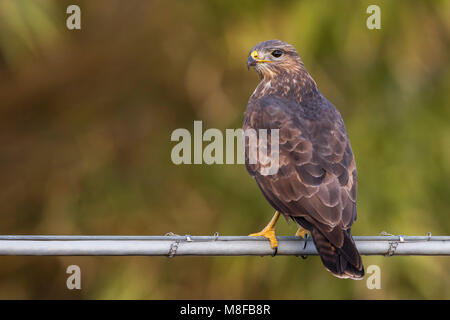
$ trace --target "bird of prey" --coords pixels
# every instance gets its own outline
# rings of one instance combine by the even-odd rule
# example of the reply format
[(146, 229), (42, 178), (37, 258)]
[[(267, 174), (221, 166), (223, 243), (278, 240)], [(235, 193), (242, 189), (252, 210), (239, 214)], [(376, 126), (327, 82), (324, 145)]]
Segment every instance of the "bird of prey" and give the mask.
[[(258, 44), (251, 49), (247, 62), (248, 69), (253, 66), (260, 78), (260, 82), (251, 96), (248, 103), (244, 117), (243, 130), (253, 129), (258, 132), (265, 128), (270, 135), (271, 130), (278, 129), (279, 141), (279, 160), (278, 171), (272, 175), (262, 173), (265, 164), (259, 160), (251, 164), (248, 157), (249, 139), (245, 139), (245, 162), (247, 170), (254, 179), (267, 200), (276, 211), (274, 217), (262, 231), (250, 236), (263, 236), (269, 239), (272, 248), (277, 248), (274, 226), (280, 214), (296, 222), (299, 228), (296, 234), (305, 238), (309, 232), (326, 269), (339, 278), (361, 279), (364, 275), (364, 269), (361, 258), (353, 240), (350, 229), (357, 216), (356, 207), (357, 177), (355, 161), (346, 129), (340, 113), (320, 92), (315, 82), (305, 68), (301, 59), (293, 46), (278, 40), (269, 40)], [(271, 140), (267, 139), (269, 149)]]

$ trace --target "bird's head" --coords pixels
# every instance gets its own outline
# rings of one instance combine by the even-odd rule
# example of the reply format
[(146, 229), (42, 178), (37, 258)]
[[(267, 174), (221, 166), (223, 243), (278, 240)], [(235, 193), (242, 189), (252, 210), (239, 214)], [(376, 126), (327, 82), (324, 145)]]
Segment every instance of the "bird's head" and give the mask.
[(277, 75), (293, 72), (298, 72), (303, 68), (303, 64), (297, 52), (293, 46), (280, 40), (270, 40), (259, 43), (250, 50), (247, 62), (247, 68), (254, 67), (260, 77), (264, 79), (268, 78), (272, 78)]

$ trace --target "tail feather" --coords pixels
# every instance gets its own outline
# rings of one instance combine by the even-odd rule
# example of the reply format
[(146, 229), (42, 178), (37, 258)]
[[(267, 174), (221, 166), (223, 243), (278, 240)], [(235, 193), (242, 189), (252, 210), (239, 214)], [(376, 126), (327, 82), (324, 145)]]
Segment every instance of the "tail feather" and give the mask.
[(361, 258), (351, 235), (350, 231), (343, 230), (344, 234), (344, 241), (342, 247), (338, 248), (332, 245), (322, 233), (317, 228), (312, 228), (310, 231), (317, 250), (325, 267), (335, 276), (341, 278), (348, 278), (358, 280), (363, 278), (364, 274), (364, 269)]

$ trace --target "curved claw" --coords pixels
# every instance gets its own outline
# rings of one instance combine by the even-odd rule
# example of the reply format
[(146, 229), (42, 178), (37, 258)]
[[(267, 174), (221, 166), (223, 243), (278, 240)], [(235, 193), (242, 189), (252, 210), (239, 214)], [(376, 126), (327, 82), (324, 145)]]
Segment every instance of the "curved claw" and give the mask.
[(307, 243), (308, 235), (306, 232), (304, 239), (304, 245), (303, 249), (306, 249)]
[(248, 236), (262, 236), (268, 239), (269, 239), (271, 248), (274, 249), (274, 253), (271, 255), (274, 256), (277, 254), (278, 243), (275, 235), (275, 231), (274, 227), (280, 215), (280, 214), (277, 210), (268, 225), (261, 231), (257, 233), (253, 233)]
[(277, 254), (278, 250), (278, 246), (277, 246), (274, 248), (273, 249), (272, 257), (275, 257)]
[[(306, 249), (308, 236), (308, 231), (305, 229), (301, 227), (299, 227), (295, 235), (295, 236), (299, 236), (299, 237), (303, 238), (304, 242), (303, 250), (304, 249)], [(302, 255), (300, 256), (304, 259), (308, 258), (306, 257), (308, 256)]]
[(260, 232), (251, 234), (248, 236), (262, 236), (266, 238), (270, 241), (270, 245), (273, 250), (274, 248), (274, 253), (271, 255), (274, 256), (277, 254), (278, 246), (278, 242), (275, 235), (275, 230), (273, 229), (264, 229)]

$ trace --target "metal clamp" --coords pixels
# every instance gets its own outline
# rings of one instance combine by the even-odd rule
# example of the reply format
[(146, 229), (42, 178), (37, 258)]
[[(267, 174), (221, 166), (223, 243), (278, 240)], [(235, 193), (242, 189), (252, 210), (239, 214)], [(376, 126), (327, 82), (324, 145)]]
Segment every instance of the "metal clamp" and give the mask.
[(168, 253), (168, 256), (169, 258), (173, 258), (175, 256), (179, 246), (180, 242), (180, 240), (178, 240), (174, 241), (171, 245)]
[[(399, 239), (398, 241), (393, 241), (389, 242), (389, 247), (387, 252), (385, 255), (386, 257), (390, 257), (394, 255), (399, 243), (404, 243), (405, 241), (404, 235), (398, 235)], [(383, 230), (380, 234), (384, 236), (395, 236), (392, 234), (388, 233), (384, 231)]]
[(389, 242), (389, 247), (388, 251), (385, 255), (385, 256), (390, 257), (394, 255), (399, 243), (400, 242), (395, 241), (393, 242)]
[[(175, 256), (179, 246), (180, 242), (180, 240), (175, 240), (170, 246), (169, 250), (168, 255), (169, 258), (173, 258)], [(166, 236), (180, 236), (172, 232), (169, 232), (164, 235)]]

